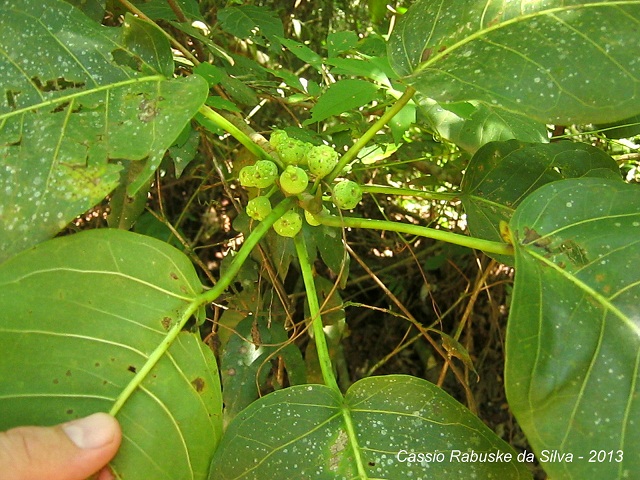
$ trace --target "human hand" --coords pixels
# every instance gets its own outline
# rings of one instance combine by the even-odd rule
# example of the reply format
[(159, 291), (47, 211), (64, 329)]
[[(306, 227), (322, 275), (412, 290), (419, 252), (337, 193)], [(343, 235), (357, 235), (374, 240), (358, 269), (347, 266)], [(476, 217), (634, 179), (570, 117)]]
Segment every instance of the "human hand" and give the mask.
[(53, 427), (19, 427), (0, 433), (0, 480), (83, 480), (99, 471), (96, 480), (109, 480), (114, 478), (108, 468), (103, 468), (115, 455), (121, 441), (121, 432), (118, 422), (111, 416), (105, 413), (98, 413)]

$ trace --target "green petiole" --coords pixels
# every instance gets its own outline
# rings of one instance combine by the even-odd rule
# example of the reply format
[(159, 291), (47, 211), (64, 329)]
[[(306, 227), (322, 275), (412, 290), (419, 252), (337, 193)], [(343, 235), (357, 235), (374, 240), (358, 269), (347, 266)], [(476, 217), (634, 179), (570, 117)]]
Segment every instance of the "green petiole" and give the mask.
[(326, 226), (371, 229), (387, 231), (391, 231), (429, 238), (484, 251), (484, 252), (505, 255), (514, 255), (513, 246), (506, 243), (491, 241), (467, 236), (433, 228), (391, 221), (367, 219), (355, 217), (340, 217), (321, 213), (314, 217), (317, 221)]

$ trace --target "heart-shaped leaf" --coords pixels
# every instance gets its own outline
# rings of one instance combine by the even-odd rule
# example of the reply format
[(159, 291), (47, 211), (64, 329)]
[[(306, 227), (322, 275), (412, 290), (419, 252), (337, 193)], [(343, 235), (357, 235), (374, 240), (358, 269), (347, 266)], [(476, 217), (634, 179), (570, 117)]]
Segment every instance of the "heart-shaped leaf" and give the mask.
[(194, 300), (202, 287), (188, 258), (166, 243), (126, 231), (101, 229), (47, 241), (14, 257), (0, 266), (0, 343), (3, 347), (0, 363), (0, 429), (29, 424), (51, 424), (70, 420), (97, 411), (109, 411), (120, 405), (117, 415), (123, 429), (123, 443), (112, 465), (119, 478), (188, 479), (206, 479), (211, 457), (221, 435), (222, 421), (220, 385), (214, 356), (198, 337), (180, 327), (194, 309)]
[(66, 2), (59, 0), (25, 0), (0, 4), (0, 68), (2, 75), (0, 94), (0, 228), (4, 233), (0, 241), (0, 261), (56, 234), (78, 215), (98, 203), (118, 184), (120, 167), (111, 159), (145, 160), (143, 172), (129, 186), (129, 194), (136, 193), (157, 168), (165, 152), (205, 100), (208, 87), (200, 77), (195, 76), (184, 79), (167, 79), (173, 75), (173, 62), (168, 40), (156, 26), (129, 15), (122, 28), (108, 28), (94, 22)]
[(477, 100), (510, 111), (519, 112), (545, 123), (563, 124), (613, 121), (632, 116), (640, 110), (640, 96), (635, 94), (640, 73), (637, 52), (640, 48), (637, 26), (640, 19), (640, 2), (590, 1), (498, 2), (467, 0), (446, 3), (441, 0), (417, 0), (398, 23), (389, 41), (388, 52), (392, 66), (403, 79), (424, 95), (441, 103)]
[[(212, 461), (210, 480), (284, 478), (332, 480), (337, 478), (380, 479), (429, 478), (531, 478), (524, 463), (517, 463), (515, 452), (476, 417), (442, 390), (426, 381), (410, 376), (368, 377), (353, 384), (345, 396), (324, 385), (301, 385), (272, 393), (253, 403), (231, 423)], [(471, 454), (501, 454), (500, 460), (494, 462), (471, 460)]]
[[(510, 225), (516, 256), (516, 275), (507, 335), (505, 385), (510, 406), (533, 448), (543, 462), (547, 451), (565, 455), (564, 461), (543, 463), (545, 469), (552, 478), (634, 478), (640, 470), (640, 441), (636, 427), (640, 422), (638, 371), (640, 364), (640, 187), (619, 182), (592, 178), (582, 178), (549, 183), (525, 199), (515, 212)], [(573, 462), (567, 461), (566, 454), (572, 454)], [(605, 460), (598, 452), (605, 452)]]
[[(461, 185), (462, 193), (461, 197), (467, 216), (469, 229), (472, 235), (489, 240), (501, 241), (500, 222), (508, 223), (515, 209), (525, 197), (543, 185), (561, 179), (587, 176), (622, 180), (616, 161), (601, 150), (586, 144), (569, 142), (562, 142), (546, 144), (528, 144), (513, 140), (505, 142), (493, 142), (480, 149), (469, 163)], [(499, 255), (498, 260), (511, 265), (513, 258)]]

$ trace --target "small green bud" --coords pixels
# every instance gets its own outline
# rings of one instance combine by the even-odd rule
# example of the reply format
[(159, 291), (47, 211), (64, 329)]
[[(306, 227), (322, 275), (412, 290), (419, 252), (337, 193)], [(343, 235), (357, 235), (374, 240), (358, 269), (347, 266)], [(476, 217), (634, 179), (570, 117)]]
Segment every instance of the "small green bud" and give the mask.
[(241, 185), (246, 188), (252, 187), (256, 187), (255, 178), (255, 168), (253, 165), (249, 165), (242, 168), (239, 173), (239, 181)]
[(302, 193), (307, 188), (308, 182), (308, 177), (305, 171), (302, 169), (293, 165), (288, 165), (280, 177), (280, 186), (283, 192), (288, 195), (296, 195)]
[[(304, 212), (305, 218), (308, 224), (312, 226), (317, 226), (321, 225), (321, 223), (317, 221), (314, 214), (306, 210)], [(323, 206), (322, 209), (322, 213), (328, 213), (328, 209), (327, 208)]]
[(248, 216), (255, 220), (262, 221), (270, 213), (272, 209), (270, 201), (267, 197), (263, 196), (258, 196), (248, 201), (246, 208), (246, 212)]
[(305, 156), (310, 172), (320, 178), (322, 178), (329, 174), (338, 163), (338, 153), (331, 147), (327, 145), (322, 145), (318, 146), (314, 146), (308, 149)]
[(269, 160), (258, 160), (254, 166), (254, 183), (256, 187), (261, 188), (266, 188), (272, 185), (275, 181), (278, 176), (278, 170), (277, 165), (273, 162)]
[(303, 161), (306, 152), (310, 145), (295, 138), (289, 138), (287, 141), (282, 143), (276, 150), (284, 163), (288, 165), (298, 165)]
[(274, 130), (270, 136), (269, 142), (272, 147), (277, 150), (285, 143), (289, 140), (288, 134), (283, 130)]
[(362, 192), (360, 186), (355, 182), (348, 180), (343, 180), (334, 186), (333, 190), (332, 199), (334, 203), (339, 209), (346, 210), (352, 209), (362, 200)]
[(290, 210), (277, 220), (273, 225), (273, 229), (280, 235), (286, 237), (293, 237), (301, 230), (302, 226), (302, 219), (300, 215), (296, 211)]

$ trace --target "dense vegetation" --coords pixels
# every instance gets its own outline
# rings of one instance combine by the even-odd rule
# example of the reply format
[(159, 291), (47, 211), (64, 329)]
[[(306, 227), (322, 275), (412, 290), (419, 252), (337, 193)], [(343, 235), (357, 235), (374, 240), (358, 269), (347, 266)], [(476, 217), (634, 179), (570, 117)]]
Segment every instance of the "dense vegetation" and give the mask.
[(448, 2), (425, 0), (395, 4), (380, 1), (230, 2), (183, 0), (117, 1), (9, 0), (0, 3), (0, 345), (0, 427), (59, 422), (100, 410), (118, 417), (125, 439), (111, 469), (122, 479), (328, 478), (632, 478), (640, 474), (638, 376), (640, 361), (640, 191), (638, 187), (640, 1)]

